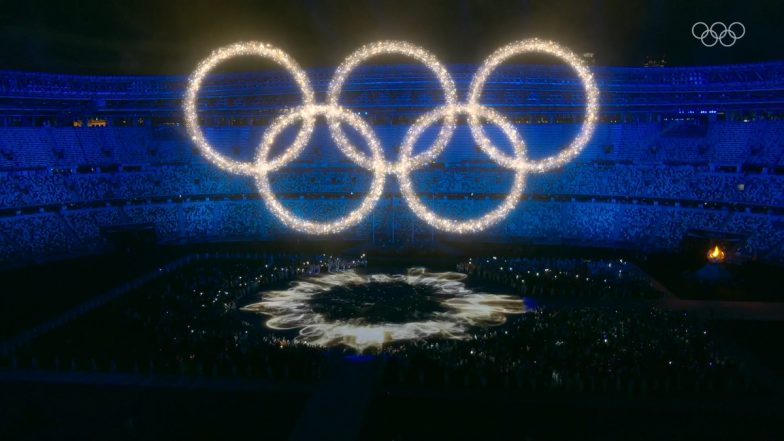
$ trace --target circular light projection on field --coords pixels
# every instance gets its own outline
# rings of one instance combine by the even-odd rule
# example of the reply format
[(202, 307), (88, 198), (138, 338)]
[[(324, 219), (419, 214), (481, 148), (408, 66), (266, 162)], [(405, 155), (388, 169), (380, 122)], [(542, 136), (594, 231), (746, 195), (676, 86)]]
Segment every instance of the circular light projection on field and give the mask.
[(277, 330), (299, 330), (296, 341), (325, 347), (343, 345), (361, 350), (399, 341), (432, 338), (463, 339), (468, 338), (470, 328), (502, 325), (506, 321), (507, 315), (524, 313), (525, 309), (522, 299), (516, 296), (485, 293), (473, 290), (464, 283), (467, 275), (455, 272), (429, 272), (422, 267), (408, 269), (405, 274), (361, 274), (354, 270), (317, 276), (292, 283), (288, 289), (262, 293), (260, 302), (245, 306), (242, 310), (260, 313), (269, 316), (265, 326)]

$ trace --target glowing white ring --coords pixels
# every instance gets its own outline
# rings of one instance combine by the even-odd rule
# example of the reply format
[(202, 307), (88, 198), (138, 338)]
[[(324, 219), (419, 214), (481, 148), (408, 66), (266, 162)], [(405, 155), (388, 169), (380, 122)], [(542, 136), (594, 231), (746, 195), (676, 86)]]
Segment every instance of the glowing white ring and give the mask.
[[(545, 53), (562, 59), (574, 69), (583, 85), (586, 95), (586, 111), (585, 120), (579, 133), (569, 146), (556, 155), (536, 161), (517, 161), (520, 168), (531, 171), (542, 172), (556, 168), (577, 156), (587, 144), (593, 134), (598, 117), (598, 89), (590, 71), (575, 54), (553, 42), (533, 39), (511, 43), (495, 51), (484, 63), (477, 72), (471, 82), (467, 102), (469, 106), (477, 106), (485, 83), (492, 72), (495, 68), (510, 57), (529, 52)], [(498, 163), (509, 163), (516, 160), (505, 155), (497, 149), (487, 137), (479, 124), (479, 118), (472, 111), (469, 115), (469, 124), (473, 136), (482, 150)]]
[[(744, 37), (746, 32), (745, 25), (742, 24), (744, 23), (738, 22), (733, 22), (728, 26), (728, 30), (735, 39), (740, 39)], [(741, 26), (742, 32), (740, 35), (735, 34), (732, 30), (733, 26), (737, 24)]]
[[(363, 46), (347, 57), (337, 69), (329, 86), (328, 95), (328, 103), (335, 106), (339, 106), (339, 99), (342, 88), (349, 75), (359, 64), (368, 59), (379, 55), (396, 54), (413, 58), (422, 63), (434, 73), (443, 90), (446, 105), (451, 106), (457, 104), (457, 93), (455, 84), (446, 68), (440, 63), (436, 57), (424, 49), (406, 42), (396, 41), (381, 41)], [(455, 115), (447, 115), (440, 131), (430, 148), (413, 158), (415, 164), (422, 165), (430, 162), (444, 150), (456, 127), (456, 120)], [(363, 154), (349, 141), (336, 120), (329, 120), (329, 128), (334, 140), (342, 151), (355, 162), (370, 170), (370, 158)], [(393, 172), (398, 167), (387, 163), (386, 167), (389, 172)]]
[[(403, 197), (416, 216), (440, 230), (457, 233), (465, 233), (481, 231), (503, 219), (517, 204), (522, 194), (524, 185), (524, 170), (515, 165), (525, 160), (524, 144), (518, 133), (507, 119), (488, 107), (462, 105), (452, 107), (446, 106), (438, 108), (419, 118), (407, 133), (400, 150), (400, 167), (397, 175), (400, 183), (401, 192)], [(512, 161), (496, 161), (501, 165), (515, 170), (515, 178), (511, 190), (501, 205), (492, 211), (478, 218), (460, 221), (440, 217), (428, 209), (421, 202), (412, 187), (410, 172), (416, 168), (409, 160), (414, 144), (428, 127), (445, 116), (461, 113), (486, 119), (500, 127), (510, 142), (514, 150), (516, 158)]]
[[(220, 168), (236, 174), (247, 175), (255, 175), (254, 164), (235, 160), (226, 157), (217, 152), (205, 137), (199, 125), (197, 103), (199, 91), (206, 75), (218, 64), (234, 57), (255, 55), (270, 59), (285, 68), (294, 78), (303, 95), (303, 104), (307, 106), (315, 103), (315, 96), (307, 76), (300, 66), (287, 54), (281, 50), (269, 44), (258, 42), (240, 42), (214, 50), (207, 58), (201, 61), (189, 79), (184, 101), (185, 124), (190, 137), (205, 157)], [(303, 119), (303, 124), (291, 147), (302, 149), (309, 139), (314, 129), (314, 118), (310, 116)]]
[[(288, 114), (281, 116), (272, 123), (264, 135), (257, 160), (256, 175), (257, 186), (268, 208), (280, 219), (286, 224), (299, 231), (314, 234), (326, 234), (337, 233), (357, 224), (372, 210), (382, 194), (386, 173), (384, 172), (382, 148), (375, 134), (366, 122), (353, 113), (343, 108), (326, 105), (313, 105), (301, 107)], [(339, 120), (348, 124), (364, 137), (373, 155), (373, 166), (374, 178), (367, 196), (360, 206), (348, 215), (330, 222), (317, 222), (302, 219), (294, 215), (277, 200), (269, 184), (268, 172), (285, 165), (285, 161), (293, 160), (301, 150), (292, 154), (286, 153), (276, 160), (273, 167), (267, 161), (270, 150), (278, 135), (287, 127), (299, 119), (306, 120), (317, 115), (322, 115)]]
[[(715, 46), (718, 42), (718, 36), (715, 32), (710, 29), (712, 28), (706, 24), (708, 23), (702, 22), (697, 22), (692, 25), (691, 32), (694, 38), (701, 40), (703, 44), (707, 47), (711, 47)], [(712, 33), (714, 35), (711, 35), (717, 39), (712, 44), (708, 44), (703, 40)], [(695, 33), (695, 28), (699, 25), (704, 26), (705, 30), (701, 32), (699, 36)]]
[[(742, 23), (738, 22), (733, 22), (725, 28), (727, 29), (721, 33), (718, 40), (721, 45), (725, 47), (732, 47), (735, 43), (738, 40), (745, 36), (745, 27)], [(732, 29), (736, 24), (741, 26), (742, 31), (743, 31), (741, 35), (737, 35)], [(732, 42), (728, 44), (724, 43), (724, 38), (727, 34), (732, 38)]]

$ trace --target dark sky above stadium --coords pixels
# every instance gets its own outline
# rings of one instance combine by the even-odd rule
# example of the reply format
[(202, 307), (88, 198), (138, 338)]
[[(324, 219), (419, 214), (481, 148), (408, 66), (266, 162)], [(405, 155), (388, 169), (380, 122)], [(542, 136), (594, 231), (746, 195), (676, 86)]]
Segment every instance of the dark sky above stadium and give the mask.
[[(437, 54), (446, 63), (478, 63), (495, 48), (514, 39), (537, 37), (556, 40), (578, 52), (595, 52), (598, 65), (641, 65), (648, 56), (666, 56), (670, 65), (726, 64), (784, 59), (781, 20), (784, 15), (784, 2), (776, 0), (706, 1), (672, 0), (644, 1), (588, 0), (579, 1), (407, 0), (373, 0), (205, 1), (201, 0), (115, 1), (11, 0), (0, 5), (0, 69), (97, 74), (186, 74), (215, 47), (239, 40), (264, 40), (281, 47), (306, 67), (334, 66), (359, 45), (379, 39), (403, 39), (422, 45)], [(691, 35), (691, 25), (696, 22), (743, 22), (748, 33), (731, 47), (705, 47)]]

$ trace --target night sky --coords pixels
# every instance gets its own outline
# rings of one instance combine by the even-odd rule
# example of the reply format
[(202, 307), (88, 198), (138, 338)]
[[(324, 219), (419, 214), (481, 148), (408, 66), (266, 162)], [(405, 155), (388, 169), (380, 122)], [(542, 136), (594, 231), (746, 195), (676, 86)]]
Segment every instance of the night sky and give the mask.
[[(404, 39), (428, 48), (446, 63), (477, 63), (498, 46), (516, 39), (537, 37), (556, 40), (578, 52), (595, 52), (598, 65), (641, 65), (648, 56), (666, 56), (670, 65), (697, 65), (784, 60), (781, 21), (784, 16), (784, 1), (690, 1), (686, 0), (634, 1), (585, 0), (581, 1), (400, 0), (394, 1), (326, 1), (304, 0), (276, 1), (102, 1), (26, 1), (5, 1), (0, 8), (0, 69), (95, 74), (186, 74), (215, 47), (240, 40), (264, 40), (281, 47), (306, 67), (334, 66), (358, 46), (379, 39)], [(691, 36), (691, 25), (697, 21), (741, 21), (748, 33), (731, 48), (707, 48)]]

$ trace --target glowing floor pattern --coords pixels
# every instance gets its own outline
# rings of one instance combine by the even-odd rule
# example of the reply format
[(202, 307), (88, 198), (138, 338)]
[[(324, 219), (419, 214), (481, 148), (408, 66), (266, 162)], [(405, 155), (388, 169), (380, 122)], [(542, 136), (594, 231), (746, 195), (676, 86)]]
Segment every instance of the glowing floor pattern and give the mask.
[[(407, 269), (406, 274), (360, 274), (353, 270), (317, 276), (295, 282), (286, 290), (263, 292), (260, 302), (247, 305), (242, 310), (260, 313), (269, 316), (266, 326), (272, 329), (283, 330), (299, 329), (298, 341), (319, 346), (345, 345), (360, 350), (396, 341), (432, 338), (464, 339), (469, 337), (469, 329), (474, 326), (496, 326), (505, 323), (507, 315), (524, 313), (525, 309), (522, 299), (516, 296), (492, 294), (475, 291), (465, 285), (466, 274), (454, 272), (433, 273), (419, 267)], [(324, 315), (315, 312), (311, 302), (314, 296), (325, 293), (336, 287), (349, 288), (371, 283), (402, 283), (414, 286), (428, 286), (443, 308), (432, 313), (427, 319), (402, 323), (368, 323), (359, 317), (343, 320), (327, 320)]]

